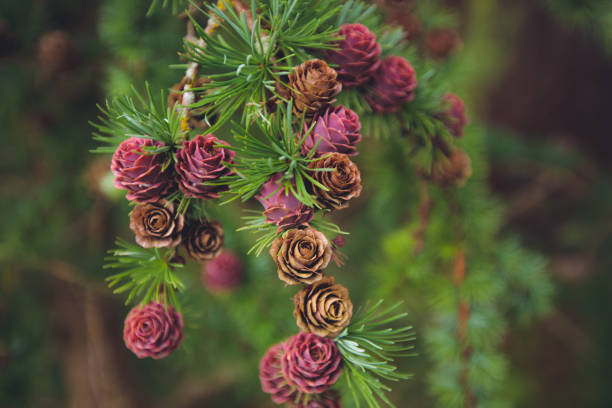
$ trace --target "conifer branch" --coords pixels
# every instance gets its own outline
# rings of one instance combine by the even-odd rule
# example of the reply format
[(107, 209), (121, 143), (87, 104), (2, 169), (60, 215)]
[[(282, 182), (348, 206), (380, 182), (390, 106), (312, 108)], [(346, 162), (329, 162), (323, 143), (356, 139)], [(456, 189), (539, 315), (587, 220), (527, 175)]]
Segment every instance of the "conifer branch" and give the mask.
[(315, 171), (326, 171), (326, 169), (309, 169), (309, 164), (314, 161), (314, 149), (304, 157), (301, 152), (301, 147), (312, 128), (301, 134), (304, 128), (303, 119), (294, 124), (292, 109), (292, 101), (288, 105), (280, 106), (277, 112), (271, 115), (269, 121), (257, 121), (254, 126), (247, 128), (238, 126), (234, 133), (234, 138), (238, 144), (229, 148), (237, 152), (234, 165), (236, 175), (220, 180), (229, 186), (229, 193), (234, 196), (228, 201), (240, 198), (244, 202), (258, 193), (265, 182), (272, 176), (279, 173), (283, 175), (279, 183), (287, 192), (291, 192), (298, 200), (310, 207), (319, 206), (306, 188), (306, 184), (311, 183), (326, 188), (311, 177), (310, 172)]
[(399, 373), (394, 363), (394, 357), (403, 356), (413, 356), (412, 351), (414, 347), (412, 343), (415, 339), (411, 325), (394, 328), (392, 324), (404, 318), (408, 314), (395, 312), (402, 302), (397, 303), (386, 309), (380, 310), (383, 300), (379, 300), (376, 304), (369, 308), (346, 328), (335, 340), (337, 345), (343, 356), (344, 368), (344, 377), (355, 401), (357, 407), (361, 406), (360, 400), (364, 400), (369, 408), (380, 408), (381, 402), (393, 408), (393, 404), (385, 394), (392, 389), (381, 382), (381, 379), (392, 381), (397, 381), (411, 378), (410, 374)]
[(98, 117), (99, 123), (89, 122), (96, 130), (93, 139), (105, 144), (94, 150), (95, 153), (113, 153), (118, 145), (124, 140), (133, 136), (152, 139), (163, 142), (166, 146), (148, 153), (156, 153), (167, 150), (178, 142), (185, 135), (180, 126), (180, 118), (168, 108), (165, 93), (161, 90), (159, 102), (155, 101), (148, 83), (145, 83), (146, 99), (141, 96), (136, 89), (132, 87), (132, 96), (122, 96), (106, 101), (105, 107), (97, 105), (103, 115)]
[(104, 259), (108, 262), (104, 265), (104, 269), (120, 269), (124, 270), (106, 278), (109, 287), (114, 288), (113, 293), (127, 293), (126, 305), (140, 297), (140, 304), (147, 304), (152, 300), (165, 304), (170, 304), (180, 311), (180, 306), (175, 292), (184, 290), (184, 285), (175, 273), (173, 268), (182, 268), (181, 264), (173, 263), (172, 258), (175, 253), (175, 249), (168, 249), (162, 250), (155, 248), (146, 249), (119, 239), (115, 242), (118, 248), (107, 252), (111, 255)]

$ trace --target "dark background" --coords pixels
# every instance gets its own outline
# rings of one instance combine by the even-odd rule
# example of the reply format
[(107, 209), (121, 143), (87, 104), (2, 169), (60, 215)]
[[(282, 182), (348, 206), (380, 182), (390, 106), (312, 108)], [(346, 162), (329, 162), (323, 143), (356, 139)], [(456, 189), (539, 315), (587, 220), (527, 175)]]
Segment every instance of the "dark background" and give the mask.
[[(269, 404), (254, 384), (242, 390), (239, 378), (254, 374), (240, 365), (241, 356), (253, 352), (245, 345), (227, 346), (223, 335), (234, 336), (224, 323), (230, 300), (209, 301), (210, 329), (218, 328), (210, 347), (235, 357), (229, 361), (213, 355), (204, 358), (201, 370), (186, 373), (170, 363), (136, 363), (120, 341), (120, 329), (125, 310), (104, 286), (102, 266), (105, 249), (111, 248), (115, 236), (126, 231), (127, 204), (105, 182), (108, 160), (88, 153), (94, 147), (89, 122), (97, 117), (96, 103), (102, 103), (107, 94), (125, 91), (131, 80), (141, 83), (146, 79), (163, 88), (180, 78), (180, 73), (166, 69), (175, 59), (185, 25), (167, 11), (145, 19), (146, 3), (114, 1), (5, 1), (0, 6), (0, 405), (9, 407), (166, 406), (230, 406), (235, 399), (253, 407)], [(545, 255), (557, 289), (553, 312), (533, 324), (510, 332), (502, 345), (516, 370), (523, 372), (524, 407), (612, 407), (609, 367), (612, 363), (612, 277), (612, 156), (610, 127), (612, 84), (612, 38), (605, 28), (612, 15), (608, 2), (567, 0), (557, 2), (538, 0), (493, 1), (467, 0), (446, 3), (458, 14), (463, 58), (472, 58), (486, 75), (472, 79), (471, 117), (487, 127), (487, 156), (491, 167), (490, 186), (507, 207), (504, 229), (519, 233), (526, 246)], [(250, 328), (244, 336), (256, 336), (268, 328)], [(474, 56), (471, 40), (488, 52)], [(110, 19), (119, 15), (117, 24), (99, 25), (100, 19)], [(384, 5), (402, 9), (407, 3), (390, 1)], [(355, 211), (351, 212), (352, 224), (360, 223)], [(171, 391), (156, 387), (165, 383)]]

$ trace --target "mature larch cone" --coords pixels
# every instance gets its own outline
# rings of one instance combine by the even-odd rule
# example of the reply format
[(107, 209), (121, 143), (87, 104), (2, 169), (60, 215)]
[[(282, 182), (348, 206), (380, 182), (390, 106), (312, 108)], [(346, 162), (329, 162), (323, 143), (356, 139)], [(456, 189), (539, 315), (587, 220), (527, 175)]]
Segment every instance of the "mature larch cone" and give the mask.
[(262, 390), (266, 393), (271, 394), (271, 398), (275, 403), (280, 404), (289, 403), (295, 401), (299, 393), (294, 386), (289, 385), (283, 374), (281, 364), (281, 360), (286, 351), (283, 343), (279, 343), (269, 348), (261, 360), (259, 367), (259, 374)]
[[(316, 147), (315, 157), (323, 155), (327, 153), (337, 152), (353, 156), (358, 154), (356, 148), (356, 144), (360, 142), (363, 136), (360, 133), (361, 125), (358, 115), (352, 110), (341, 105), (333, 107), (328, 107), (323, 114), (318, 115), (313, 118), (314, 126), (301, 145), (301, 152), (305, 156)], [(310, 126), (304, 124), (304, 134), (309, 131)]]
[(342, 89), (342, 83), (337, 79), (338, 75), (336, 71), (328, 66), (326, 62), (319, 59), (313, 59), (305, 62), (300, 65), (295, 67), (294, 72), (289, 74), (289, 84), (293, 101), (293, 110), (298, 115), (304, 115), (311, 116), (322, 110), (332, 104), (336, 101), (336, 97)]
[(359, 196), (362, 190), (360, 172), (356, 164), (351, 161), (346, 154), (333, 153), (309, 164), (309, 168), (314, 169), (335, 169), (332, 171), (313, 171), (311, 174), (314, 180), (326, 187), (327, 191), (312, 183), (309, 185), (309, 189), (316, 195), (317, 201), (323, 208), (332, 209), (340, 209), (348, 207), (348, 203), (351, 199)]
[(47, 74), (54, 74), (71, 68), (76, 63), (77, 55), (71, 37), (64, 31), (60, 30), (56, 30), (45, 33), (38, 41), (38, 60), (41, 66), (41, 70)]
[[(274, 175), (261, 187), (260, 193), (254, 197), (262, 204), (267, 223), (274, 224), (281, 228), (288, 228), (298, 226), (311, 220), (313, 216), (313, 209), (305, 205), (296, 198), (291, 191), (285, 191), (285, 188), (280, 186), (279, 182), (282, 177), (282, 173), (278, 173)], [(294, 181), (292, 186), (295, 188)]]
[[(173, 86), (168, 96), (168, 106), (172, 111), (176, 104), (182, 105), (185, 86), (189, 83), (189, 79), (186, 76), (181, 81)], [(190, 108), (188, 115), (188, 123), (191, 128), (204, 129), (209, 127), (209, 123), (207, 123), (202, 108)], [(194, 89), (201, 88), (202, 86), (211, 82), (208, 78), (202, 77), (196, 79), (189, 87), (189, 89)], [(192, 91), (193, 95), (193, 100), (187, 102), (191, 103), (199, 102), (206, 91), (198, 90), (200, 91)], [(216, 118), (208, 118), (210, 125), (216, 123)]]
[(374, 77), (372, 85), (368, 89), (366, 99), (373, 111), (379, 113), (390, 113), (399, 111), (403, 104), (410, 101), (414, 98), (414, 92), (417, 86), (417, 80), (415, 71), (409, 62), (404, 58), (392, 55), (383, 60)]
[(433, 182), (443, 187), (454, 186), (463, 186), (472, 174), (471, 161), (468, 155), (462, 149), (454, 149), (449, 158), (444, 157), (435, 161), (432, 167), (430, 178)]
[(218, 256), (222, 252), (224, 241), (224, 234), (222, 225), (219, 221), (213, 220), (203, 220), (201, 221), (191, 221), (183, 231), (183, 246), (187, 255), (197, 261), (202, 262), (210, 260)]
[(165, 200), (161, 200), (156, 202), (141, 204), (136, 206), (130, 215), (130, 229), (134, 232), (136, 242), (144, 248), (151, 248), (174, 247), (180, 244), (182, 239), (182, 231), (184, 223), (184, 216), (181, 214), (176, 215), (174, 204)]
[(285, 344), (285, 352), (281, 360), (282, 371), (289, 384), (295, 386), (299, 391), (310, 394), (318, 394), (326, 391), (336, 382), (342, 371), (342, 356), (333, 339), (318, 336), (311, 333), (300, 333), (291, 337)]
[(243, 267), (237, 256), (233, 252), (227, 251), (223, 251), (220, 255), (213, 259), (205, 262), (202, 266), (202, 276), (205, 287), (212, 292), (228, 292), (234, 290), (242, 283), (243, 277)]
[(451, 29), (433, 29), (426, 33), (424, 41), (424, 45), (427, 52), (433, 57), (439, 59), (445, 58), (455, 51), (461, 44), (461, 40), (458, 31)]
[(270, 250), (270, 254), (276, 263), (278, 268), (277, 272), (280, 279), (290, 285), (301, 284), (311, 284), (323, 278), (322, 271), (329, 263), (332, 257), (332, 248), (324, 234), (310, 227), (305, 227), (293, 228), (283, 233), (282, 236), (274, 240)]
[(150, 154), (146, 149), (163, 147), (164, 143), (146, 138), (131, 137), (121, 143), (113, 155), (111, 165), (111, 170), (115, 176), (114, 184), (116, 188), (128, 190), (126, 199), (141, 202), (156, 202), (169, 193), (174, 186), (171, 176), (171, 166), (165, 166), (166, 158), (164, 154)]
[(366, 26), (357, 23), (355, 24), (346, 24), (342, 25), (338, 33), (343, 39), (334, 44), (338, 48), (328, 52), (327, 58), (329, 62), (338, 65), (337, 71), (340, 79), (344, 87), (357, 86), (365, 83), (372, 77), (380, 64), (379, 56), (381, 52), (381, 46), (377, 43), (375, 34), (370, 31)]
[(160, 359), (165, 357), (177, 349), (180, 345), (183, 339), (183, 323), (182, 316), (170, 305), (165, 306), (159, 303), (152, 302), (144, 306), (136, 306), (129, 313), (125, 320), (123, 336), (125, 345), (129, 349), (140, 358), (150, 357), (154, 359)]
[(438, 115), (453, 136), (460, 139), (464, 134), (464, 129), (468, 122), (465, 105), (462, 99), (453, 93), (447, 93), (442, 97), (444, 110)]
[(334, 277), (325, 277), (309, 286), (303, 287), (294, 297), (294, 315), (297, 324), (302, 331), (316, 334), (325, 337), (336, 337), (350, 322), (353, 310), (353, 305), (350, 299), (348, 289), (341, 285), (335, 283)]
[(226, 163), (232, 162), (235, 152), (224, 147), (228, 145), (227, 143), (218, 139), (213, 134), (208, 134), (204, 136), (198, 134), (194, 139), (184, 141), (182, 148), (177, 151), (175, 168), (177, 175), (177, 181), (180, 189), (186, 196), (203, 199), (214, 199), (219, 197), (219, 193), (228, 190), (227, 185), (205, 185), (206, 182), (216, 182), (222, 177), (232, 174), (231, 170), (226, 165)]
[(284, 75), (279, 81), (275, 82), (275, 92), (267, 91), (268, 98), (266, 104), (268, 111), (272, 113), (276, 112), (278, 105), (286, 103), (286, 101), (291, 100), (291, 92), (287, 85), (287, 79)]

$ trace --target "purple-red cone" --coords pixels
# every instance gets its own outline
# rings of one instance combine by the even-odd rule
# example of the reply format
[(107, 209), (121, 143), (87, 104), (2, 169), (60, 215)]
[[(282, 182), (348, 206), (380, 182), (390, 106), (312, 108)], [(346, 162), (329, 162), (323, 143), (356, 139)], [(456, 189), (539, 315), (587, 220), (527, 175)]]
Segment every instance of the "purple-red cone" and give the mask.
[(374, 112), (383, 113), (397, 112), (401, 108), (404, 103), (411, 101), (414, 97), (414, 91), (417, 85), (416, 73), (412, 66), (406, 59), (396, 56), (388, 56), (382, 63), (374, 76), (374, 80), (366, 95), (366, 99)]
[(151, 302), (143, 307), (137, 306), (130, 311), (125, 320), (123, 336), (126, 347), (134, 353), (139, 358), (150, 357), (154, 359), (160, 359), (167, 356), (179, 347), (183, 339), (183, 324), (182, 317), (172, 306), (168, 305), (167, 308), (162, 304)]
[(225, 251), (217, 257), (203, 264), (202, 271), (202, 275), (205, 287), (212, 292), (216, 292), (231, 291), (241, 284), (243, 276), (243, 268), (241, 262), (233, 252)]
[[(355, 145), (361, 141), (362, 136), (360, 133), (361, 126), (358, 115), (349, 108), (340, 105), (335, 107), (331, 107), (326, 110), (324, 114), (315, 118), (315, 125), (302, 144), (301, 149), (303, 155), (307, 155), (314, 147), (318, 143), (315, 156), (320, 156), (327, 153), (332, 153), (336, 152), (353, 156), (358, 154)], [(309, 129), (306, 125), (304, 133)]]
[(308, 394), (325, 392), (336, 382), (342, 371), (342, 356), (335, 343), (332, 339), (318, 336), (310, 333), (300, 333), (291, 337), (285, 344), (285, 352), (281, 361), (282, 371), (289, 384), (295, 386), (300, 391)]
[(263, 391), (271, 395), (271, 399), (278, 404), (289, 403), (295, 401), (298, 393), (295, 387), (289, 385), (283, 374), (281, 364), (281, 360), (286, 351), (283, 343), (279, 343), (270, 347), (260, 362), (259, 369), (259, 377)]
[(131, 137), (121, 143), (113, 155), (111, 165), (111, 170), (115, 176), (114, 184), (116, 188), (128, 190), (126, 199), (141, 202), (156, 202), (172, 190), (173, 182), (170, 175), (171, 168), (163, 169), (165, 158), (163, 154), (153, 154), (147, 153), (146, 148), (158, 148), (164, 146), (163, 142), (155, 141), (147, 138)]
[(338, 35), (345, 37), (334, 45), (339, 49), (331, 50), (328, 54), (328, 61), (334, 64), (338, 65), (337, 71), (344, 87), (356, 86), (363, 84), (370, 79), (378, 68), (380, 64), (379, 56), (381, 52), (381, 46), (377, 43), (375, 34), (370, 31), (366, 26), (357, 23), (355, 24), (345, 24), (341, 26)]
[(436, 28), (427, 32), (423, 41), (426, 50), (434, 59), (441, 59), (449, 56), (461, 46), (461, 39), (459, 34), (455, 29), (440, 28)]
[(278, 173), (273, 176), (264, 184), (260, 190), (260, 194), (254, 197), (264, 206), (264, 213), (267, 222), (283, 228), (287, 228), (300, 225), (311, 220), (313, 216), (313, 209), (303, 204), (289, 191), (285, 192), (285, 188), (277, 183), (282, 178), (282, 173)]
[(453, 93), (446, 93), (443, 97), (444, 110), (440, 116), (445, 125), (454, 137), (459, 138), (464, 135), (464, 129), (468, 122), (465, 105), (462, 99)]
[(289, 405), (290, 408), (342, 408), (340, 397), (336, 391), (335, 393), (333, 389), (325, 392), (321, 394), (309, 395), (307, 400), (292, 404)]
[(232, 171), (224, 164), (233, 160), (235, 152), (217, 145), (228, 145), (211, 134), (207, 134), (206, 136), (198, 135), (194, 139), (183, 142), (183, 147), (176, 152), (177, 162), (175, 166), (178, 176), (177, 180), (181, 191), (187, 196), (203, 199), (218, 198), (220, 192), (228, 190), (226, 185), (204, 185), (205, 182), (212, 182), (217, 181), (220, 177), (230, 175)]

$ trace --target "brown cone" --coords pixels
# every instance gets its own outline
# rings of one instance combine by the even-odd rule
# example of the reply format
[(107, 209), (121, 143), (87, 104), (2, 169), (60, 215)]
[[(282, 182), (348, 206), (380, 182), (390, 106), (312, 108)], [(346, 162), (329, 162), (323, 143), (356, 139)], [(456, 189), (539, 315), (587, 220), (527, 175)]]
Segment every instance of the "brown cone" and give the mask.
[(329, 263), (332, 257), (332, 248), (324, 234), (310, 227), (303, 226), (285, 231), (281, 237), (275, 239), (270, 250), (270, 254), (276, 263), (278, 268), (278, 275), (280, 279), (290, 285), (301, 284), (311, 284), (323, 278), (322, 271)]
[(136, 242), (144, 248), (149, 248), (174, 247), (180, 244), (182, 238), (181, 234), (184, 222), (184, 215), (175, 215), (175, 208), (173, 203), (164, 200), (160, 201), (137, 205), (132, 212), (130, 216), (130, 229), (134, 232)]
[(462, 149), (455, 149), (451, 154), (449, 158), (444, 158), (433, 164), (430, 177), (433, 182), (443, 187), (454, 186), (463, 186), (472, 174), (471, 161), (468, 155)]
[(293, 100), (293, 111), (299, 116), (303, 115), (311, 116), (327, 107), (336, 101), (336, 97), (342, 89), (342, 84), (337, 79), (337, 72), (328, 66), (327, 63), (319, 59), (312, 59), (296, 67), (293, 72), (289, 74), (289, 83)]
[(222, 224), (215, 220), (204, 220), (189, 225), (185, 230), (183, 236), (183, 245), (187, 254), (192, 258), (200, 262), (211, 260), (220, 254), (223, 248), (224, 240), (224, 234)]
[(291, 92), (289, 88), (283, 83), (282, 83), (278, 81), (275, 84), (275, 90), (277, 93), (279, 97), (289, 100), (291, 97)]
[(77, 54), (71, 37), (64, 30), (56, 30), (45, 33), (41, 36), (38, 42), (38, 60), (42, 71), (46, 74), (55, 74), (69, 69), (73, 67), (77, 59)]
[(294, 297), (294, 302), (295, 306), (294, 313), (298, 327), (305, 332), (313, 333), (325, 337), (335, 337), (349, 324), (352, 316), (353, 306), (349, 296), (348, 289), (339, 284), (335, 284), (334, 277), (324, 277), (324, 278), (307, 287), (302, 288)]
[(328, 192), (313, 184), (311, 186), (311, 190), (317, 197), (317, 201), (323, 208), (334, 209), (340, 209), (348, 207), (348, 200), (359, 196), (362, 190), (360, 172), (356, 164), (351, 161), (347, 155), (338, 153), (333, 153), (309, 164), (310, 169), (336, 169), (333, 171), (312, 171), (312, 177), (328, 189)]

